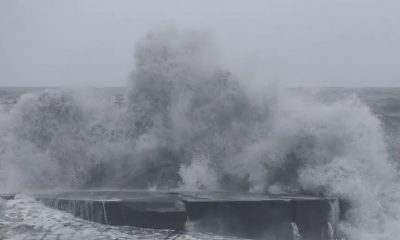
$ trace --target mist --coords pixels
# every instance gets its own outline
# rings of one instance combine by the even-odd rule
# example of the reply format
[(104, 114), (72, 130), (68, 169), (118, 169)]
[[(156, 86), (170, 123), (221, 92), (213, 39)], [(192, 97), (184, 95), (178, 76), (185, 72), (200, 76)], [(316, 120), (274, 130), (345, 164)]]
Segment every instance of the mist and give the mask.
[(76, 87), (125, 86), (134, 65), (133, 51), (135, 43), (150, 29), (166, 25), (185, 30), (207, 31), (219, 46), (217, 55), (224, 59), (224, 63), (238, 74), (245, 77), (247, 82), (252, 81), (262, 85), (266, 82), (277, 81), (286, 86), (313, 87), (333, 86), (354, 87), (383, 86), (399, 86), (400, 71), (397, 65), (400, 49), (398, 45), (400, 38), (400, 17), (398, 13), (400, 2), (392, 0), (378, 1), (374, 0), (330, 1), (307, 0), (300, 2), (292, 0), (279, 1), (275, 0), (246, 2), (242, 1), (152, 1), (134, 2), (125, 0), (111, 1), (102, 0), (66, 1), (39, 0), (35, 1), (12, 0), (2, 0), (0, 4), (0, 86), (49, 86)]

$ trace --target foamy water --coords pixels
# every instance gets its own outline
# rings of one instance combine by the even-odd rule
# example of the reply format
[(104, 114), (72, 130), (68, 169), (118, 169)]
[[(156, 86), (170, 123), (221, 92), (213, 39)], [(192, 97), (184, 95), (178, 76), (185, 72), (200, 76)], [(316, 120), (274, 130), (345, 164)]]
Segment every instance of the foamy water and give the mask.
[[(396, 239), (400, 232), (400, 187), (398, 173), (400, 120), (399, 93), (397, 89), (379, 89), (369, 91), (335, 89), (316, 91), (285, 89), (270, 87), (265, 89), (251, 84), (251, 80), (237, 78), (235, 74), (224, 69), (223, 64), (215, 60), (207, 39), (198, 34), (166, 30), (150, 34), (137, 44), (135, 54), (136, 64), (128, 89), (103, 91), (49, 90), (29, 91), (25, 94), (16, 94), (15, 100), (4, 100), (0, 110), (0, 189), (7, 191), (102, 187), (159, 189), (178, 188), (188, 190), (227, 190), (256, 192), (320, 194), (342, 198), (352, 206), (339, 225), (340, 232), (349, 240)], [(31, 211), (42, 206), (29, 199), (24, 198), (3, 203), (4, 211)], [(116, 231), (123, 236), (131, 234), (122, 228), (112, 228), (84, 222), (89, 228), (100, 235)], [(64, 234), (64, 230), (72, 234), (82, 221), (71, 217), (67, 221), (73, 222), (73, 227), (65, 223), (65, 229), (55, 221), (46, 226), (55, 225), (54, 234)], [(6, 225), (4, 234), (18, 236), (31, 227), (20, 225), (16, 219), (12, 225)], [(46, 210), (60, 215), (62, 219), (68, 216), (52, 210)]]

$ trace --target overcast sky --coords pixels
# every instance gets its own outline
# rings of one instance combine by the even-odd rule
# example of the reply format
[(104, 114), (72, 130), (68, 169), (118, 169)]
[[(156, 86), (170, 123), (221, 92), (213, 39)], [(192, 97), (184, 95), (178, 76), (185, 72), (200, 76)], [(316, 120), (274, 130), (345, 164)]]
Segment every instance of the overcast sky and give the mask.
[(0, 86), (124, 86), (134, 65), (133, 53), (135, 42), (147, 32), (160, 25), (167, 25), (182, 29), (208, 31), (220, 47), (226, 66), (244, 76), (267, 80), (280, 79), (288, 86), (400, 86), (400, 0), (265, 0), (261, 1), (205, 0), (170, 0), (166, 1), (134, 0), (0, 0)]

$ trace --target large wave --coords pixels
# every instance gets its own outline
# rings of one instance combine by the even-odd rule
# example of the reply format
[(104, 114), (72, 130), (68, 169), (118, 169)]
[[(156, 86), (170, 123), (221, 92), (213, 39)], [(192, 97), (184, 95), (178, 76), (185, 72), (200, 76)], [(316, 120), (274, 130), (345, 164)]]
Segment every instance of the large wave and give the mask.
[(177, 188), (189, 190), (218, 190), (287, 193), (309, 193), (340, 197), (349, 203), (350, 208), (340, 226), (341, 231), (350, 239), (396, 239), (400, 221), (400, 197), (398, 193), (398, 174), (394, 165), (389, 161), (385, 138), (380, 121), (371, 113), (370, 109), (355, 96), (330, 103), (322, 102), (315, 96), (306, 92), (283, 89), (267, 89), (258, 92), (248, 86), (247, 80), (237, 79), (233, 73), (226, 71), (213, 55), (213, 48), (203, 34), (189, 32), (178, 32), (170, 29), (150, 33), (138, 43), (135, 53), (136, 66), (131, 78), (130, 87), (123, 101), (112, 101), (86, 94), (63, 90), (48, 90), (24, 95), (11, 110), (2, 110), (0, 117), (0, 158), (1, 186), (3, 190), (104, 187), (125, 188)]

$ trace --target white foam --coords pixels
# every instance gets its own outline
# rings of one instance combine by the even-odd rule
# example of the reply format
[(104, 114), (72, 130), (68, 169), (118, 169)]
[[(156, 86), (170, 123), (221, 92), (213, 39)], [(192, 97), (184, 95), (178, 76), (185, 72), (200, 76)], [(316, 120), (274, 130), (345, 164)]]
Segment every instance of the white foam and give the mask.
[(4, 190), (91, 187), (144, 188), (149, 187), (160, 189), (180, 187), (187, 190), (208, 190), (231, 189), (237, 191), (292, 193), (304, 192), (338, 197), (347, 200), (351, 207), (346, 215), (346, 219), (339, 224), (339, 230), (352, 240), (384, 239), (389, 240), (398, 238), (400, 226), (400, 188), (396, 166), (388, 160), (384, 133), (379, 119), (355, 96), (341, 99), (333, 103), (320, 102), (312, 93), (278, 89), (252, 92), (246, 84), (247, 79), (237, 80), (235, 75), (224, 70), (221, 63), (216, 62), (206, 37), (198, 33), (164, 30), (150, 34), (138, 43), (136, 50), (136, 68), (132, 75), (130, 89), (124, 102), (118, 105), (111, 104), (105, 100), (56, 90), (24, 95), (11, 110), (0, 113), (0, 188)]

